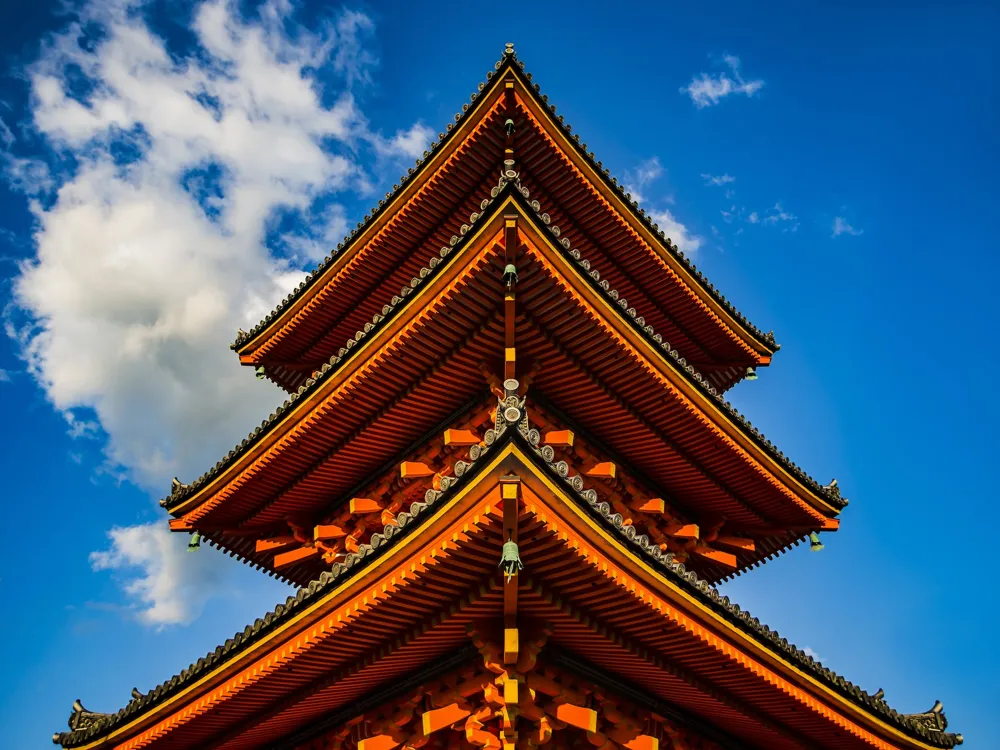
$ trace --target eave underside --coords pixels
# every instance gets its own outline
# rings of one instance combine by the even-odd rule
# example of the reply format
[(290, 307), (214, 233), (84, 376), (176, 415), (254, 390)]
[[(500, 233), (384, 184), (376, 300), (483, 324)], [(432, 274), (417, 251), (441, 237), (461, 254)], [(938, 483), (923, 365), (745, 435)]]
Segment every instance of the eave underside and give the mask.
[[(503, 166), (505, 112), (500, 91), (495, 91), (481, 103), (484, 114), (462, 143), (452, 144), (453, 153), (409, 202), (394, 208), (394, 217), (380, 219), (384, 228), (336, 262), (343, 268), (321, 283), (311, 284), (295, 304), (269, 324), (267, 336), (260, 334), (239, 349), (244, 363), (264, 366), (268, 376), (292, 392), (380, 309), (378, 289), (394, 290), (405, 284), (468, 223)], [(699, 368), (720, 389), (728, 388), (744, 376), (747, 367), (767, 364), (775, 347), (754, 349), (705, 306), (692, 289), (604, 198), (548, 130), (528, 91), (516, 98), (516, 168), (522, 182), (566, 236), (672, 345)]]
[[(517, 578), (519, 619), (550, 624), (548, 642), (650, 692), (675, 707), (761, 748), (931, 747), (888, 727), (847, 704), (850, 686), (839, 696), (764, 647), (751, 627), (745, 634), (710, 611), (730, 611), (698, 584), (680, 599), (661, 573), (627, 552), (603, 527), (557, 487), (554, 469), (533, 469), (532, 447), (513, 434), (514, 443), (500, 442), (462, 482), (440, 496), (433, 515), (419, 529), (411, 523), (358, 566), (342, 567), (323, 587), (331, 592), (285, 626), (280, 616), (249, 653), (237, 651), (194, 684), (193, 691), (175, 705), (152, 703), (126, 726), (100, 737), (62, 736), (65, 746), (110, 747), (262, 747), (441, 656), (467, 645), (470, 626), (484, 621), (503, 622), (505, 587), (495, 568), (504, 538), (497, 478), (514, 474), (525, 484), (516, 528), (526, 570)], [(953, 735), (940, 735), (945, 747), (954, 743)], [(672, 573), (685, 582), (682, 567)]]

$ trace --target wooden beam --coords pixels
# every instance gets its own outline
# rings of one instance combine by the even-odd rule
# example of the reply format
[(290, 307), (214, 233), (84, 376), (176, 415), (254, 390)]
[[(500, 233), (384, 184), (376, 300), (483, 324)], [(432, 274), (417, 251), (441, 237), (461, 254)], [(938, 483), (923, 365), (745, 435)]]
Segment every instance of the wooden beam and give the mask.
[(568, 430), (564, 430), (550, 431), (545, 433), (542, 443), (556, 447), (572, 447), (575, 439), (574, 431)]
[(340, 526), (330, 524), (328, 525), (317, 525), (314, 529), (313, 541), (323, 541), (342, 538), (346, 536), (348, 532)]
[(652, 498), (636, 502), (631, 507), (638, 512), (654, 514), (661, 514), (665, 512), (666, 508), (665, 501), (661, 498)]
[(596, 732), (597, 724), (597, 713), (595, 710), (568, 703), (564, 703), (556, 706), (556, 718), (565, 723), (588, 732)]
[(393, 739), (388, 735), (381, 734), (375, 736), (359, 740), (357, 746), (358, 750), (393, 750), (399, 747), (402, 743)]
[(616, 465), (612, 462), (600, 462), (586, 472), (586, 476), (595, 478), (606, 479), (613, 479), (616, 475)]
[(277, 554), (274, 559), (274, 566), (276, 569), (290, 565), (308, 559), (319, 557), (321, 552), (318, 548), (312, 547), (299, 547), (299, 548)]
[(282, 549), (298, 542), (292, 535), (285, 535), (281, 536), (256, 540), (255, 549), (256, 553), (270, 552)]
[(754, 540), (745, 538), (725, 535), (719, 535), (714, 539), (714, 543), (729, 548), (749, 552), (754, 552), (756, 548)]
[(822, 531), (835, 531), (839, 530), (840, 523), (839, 519), (825, 519), (820, 529)]
[(459, 447), (477, 445), (481, 442), (480, 437), (470, 430), (448, 429), (444, 431), (444, 446), (457, 446)]
[(433, 476), (435, 472), (433, 469), (422, 462), (408, 461), (403, 461), (400, 465), (400, 476), (404, 479), (420, 478)]
[(704, 545), (697, 545), (694, 550), (694, 554), (700, 557), (734, 569), (737, 567), (737, 559), (733, 554), (713, 549)]
[(422, 715), (422, 727), (424, 736), (428, 736), (432, 733), (451, 726), (456, 723), (465, 719), (472, 713), (468, 710), (462, 709), (457, 702), (444, 707), (424, 712)]
[(659, 750), (659, 739), (655, 737), (647, 735), (640, 735), (626, 742), (622, 743), (627, 750)]
[(349, 512), (352, 514), (366, 514), (380, 512), (385, 508), (380, 502), (373, 499), (365, 498), (351, 498), (349, 505)]
[(190, 522), (183, 518), (169, 519), (169, 527), (171, 531), (182, 532), (193, 531), (195, 528)]
[(700, 534), (699, 528), (697, 524), (682, 524), (678, 522), (670, 522), (664, 529), (665, 534), (672, 537), (682, 539), (698, 539)]

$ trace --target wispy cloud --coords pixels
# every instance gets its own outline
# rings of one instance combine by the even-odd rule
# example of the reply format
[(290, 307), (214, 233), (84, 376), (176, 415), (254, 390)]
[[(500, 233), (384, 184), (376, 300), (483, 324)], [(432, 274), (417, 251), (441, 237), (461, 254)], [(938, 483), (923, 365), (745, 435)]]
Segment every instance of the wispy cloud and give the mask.
[[(413, 158), (424, 149), (431, 132), (419, 123), (385, 137), (367, 121), (351, 89), (369, 83), (377, 61), (367, 44), (375, 25), (361, 13), (340, 13), (307, 29), (295, 22), (295, 6), (286, 0), (267, 0), (249, 17), (229, 0), (208, 0), (195, 6), (187, 32), (195, 44), (186, 56), (176, 54), (133, 10), (134, 3), (92, 1), (42, 46), (41, 57), (24, 71), (31, 87), (31, 141), (45, 147), (44, 154), (0, 153), (7, 182), (28, 195), (34, 216), (35, 256), (22, 264), (13, 283), (14, 303), (5, 324), (28, 369), (75, 437), (96, 436), (105, 442), (105, 474), (125, 476), (159, 495), (173, 475), (191, 477), (245, 436), (284, 396), (237, 364), (227, 346), (238, 328), (253, 325), (302, 280), (305, 267), (324, 255), (348, 228), (343, 200), (372, 189), (367, 165), (388, 158)], [(94, 570), (116, 571), (140, 619), (150, 624), (189, 622), (214, 588), (192, 583), (195, 576), (212, 581), (211, 553), (189, 563), (176, 553), (185, 540), (157, 524), (112, 529), (110, 549), (92, 556)]]
[(800, 223), (797, 216), (784, 209), (781, 203), (775, 203), (772, 209), (761, 219), (761, 223), (768, 225), (775, 226), (780, 225), (783, 232), (796, 232), (800, 225)]
[(745, 80), (740, 71), (741, 63), (739, 58), (733, 55), (724, 55), (723, 62), (729, 70), (715, 74), (701, 73), (695, 76), (687, 86), (681, 88), (680, 92), (688, 95), (697, 108), (703, 108), (716, 105), (725, 98), (734, 94), (742, 94), (752, 98), (764, 85), (764, 81), (759, 79)]
[(645, 190), (648, 185), (660, 177), (664, 171), (657, 157), (653, 157), (643, 161), (633, 170), (626, 171), (624, 182), (626, 192), (630, 193), (635, 201), (641, 204), (646, 202)]
[(0, 368), (0, 383), (8, 383), (12, 381), (12, 377), (10, 372), (8, 370)]
[(735, 182), (736, 178), (726, 173), (722, 175), (713, 175), (702, 172), (701, 176), (705, 181), (706, 186), (707, 185), (721, 186)]
[(857, 229), (847, 222), (843, 217), (837, 216), (833, 222), (832, 231), (832, 237), (837, 237), (845, 234), (855, 236), (863, 234), (863, 230)]
[[(694, 234), (667, 209), (648, 210), (650, 218), (677, 247), (681, 251), (689, 255), (697, 252), (702, 243), (701, 238)], [(625, 188), (639, 204), (649, 204), (646, 193), (648, 189), (665, 171), (657, 157), (653, 157), (642, 162), (635, 168), (625, 173)], [(661, 199), (660, 203), (672, 203), (671, 199)]]
[(675, 218), (671, 211), (664, 209), (649, 212), (652, 221), (659, 226), (660, 230), (686, 255), (691, 255), (697, 252), (701, 246), (703, 240)]

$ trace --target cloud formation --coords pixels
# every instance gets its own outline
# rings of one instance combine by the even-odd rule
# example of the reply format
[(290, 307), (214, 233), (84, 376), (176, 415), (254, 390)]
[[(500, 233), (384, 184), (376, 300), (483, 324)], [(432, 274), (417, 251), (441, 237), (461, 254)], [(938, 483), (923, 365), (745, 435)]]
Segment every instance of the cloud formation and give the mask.
[[(103, 438), (109, 468), (162, 495), (172, 476), (194, 477), (241, 438), (285, 396), (240, 366), (228, 347), (237, 329), (255, 324), (347, 230), (341, 196), (372, 189), (364, 159), (412, 158), (426, 147), (431, 131), (420, 123), (386, 138), (368, 124), (350, 88), (369, 82), (376, 59), (366, 46), (375, 26), (361, 13), (343, 13), (309, 30), (295, 23), (293, 5), (285, 0), (266, 1), (254, 17), (244, 17), (235, 2), (209, 0), (195, 7), (188, 30), (196, 45), (181, 57), (144, 23), (139, 2), (119, 1), (87, 4), (65, 30), (49, 38), (26, 72), (31, 89), (32, 136), (46, 147), (44, 153), (7, 156), (3, 165), (12, 185), (28, 193), (33, 211), (35, 256), (22, 264), (13, 285), (15, 308), (6, 323), (29, 369), (74, 436)], [(210, 552), (182, 565), (174, 555), (185, 539), (172, 537), (159, 525), (112, 529), (110, 549), (92, 556), (93, 569), (118, 571), (143, 623), (187, 623), (197, 614), (214, 582)], [(204, 580), (191, 585), (196, 567)]]
[[(647, 209), (650, 218), (681, 251), (689, 255), (696, 253), (702, 242), (701, 238), (694, 234), (683, 224), (677, 220), (670, 210), (665, 208), (658, 210)], [(636, 168), (625, 173), (625, 188), (639, 204), (647, 204), (646, 189), (665, 172), (657, 156), (642, 161)]]
[(687, 94), (696, 107), (700, 109), (718, 104), (725, 98), (735, 94), (742, 94), (752, 98), (764, 85), (764, 81), (759, 79), (751, 80), (744, 80), (740, 71), (741, 63), (738, 57), (731, 55), (724, 55), (723, 62), (729, 70), (712, 75), (703, 72), (693, 77), (688, 85), (680, 89), (681, 93)]
[(722, 175), (714, 175), (703, 173), (700, 176), (704, 179), (706, 185), (721, 186), (735, 182), (736, 178), (726, 173)]
[(837, 237), (844, 234), (855, 236), (863, 234), (863, 230), (857, 229), (847, 222), (843, 217), (837, 216), (833, 222), (832, 231), (832, 237)]

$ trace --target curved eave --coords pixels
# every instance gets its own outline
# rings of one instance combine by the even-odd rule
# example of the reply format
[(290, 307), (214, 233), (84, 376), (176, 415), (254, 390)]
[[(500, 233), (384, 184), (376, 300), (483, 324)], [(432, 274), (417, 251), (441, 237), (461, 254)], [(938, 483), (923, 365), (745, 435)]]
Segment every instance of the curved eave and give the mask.
[(400, 186), (351, 233), (338, 251), (308, 276), (305, 282), (246, 336), (237, 340), (233, 346), (243, 364), (257, 364), (256, 350), (287, 327), (317, 293), (338, 275), (360, 248), (372, 241), (402, 208), (442, 169), (478, 123), (482, 112), (488, 111), (502, 92), (501, 81), (510, 81), (522, 96), (518, 98), (561, 151), (587, 179), (588, 183), (595, 192), (647, 247), (673, 272), (726, 333), (752, 356), (757, 366), (766, 366), (779, 347), (770, 334), (763, 334), (741, 315), (670, 241), (662, 235), (648, 217), (585, 149), (577, 137), (571, 137), (569, 127), (555, 118), (555, 109), (530, 81), (530, 74), (523, 72), (521, 63), (511, 54), (497, 64), (497, 74), (490, 76), (480, 92), (472, 95), (473, 105), (455, 117), (457, 124), (432, 146), (410, 175), (404, 176)]
[(414, 303), (442, 285), (439, 279), (454, 280), (461, 265), (456, 259), (466, 255), (465, 249), (485, 237), (493, 237), (498, 230), (502, 215), (514, 208), (525, 220), (518, 225), (530, 230), (527, 235), (554, 265), (562, 268), (561, 275), (567, 285), (586, 298), (588, 302), (628, 345), (645, 360), (654, 364), (663, 382), (668, 383), (715, 424), (735, 446), (788, 490), (795, 501), (812, 508), (817, 515), (817, 529), (822, 528), (823, 518), (832, 519), (840, 510), (815, 489), (818, 485), (786, 459), (779, 460), (775, 455), (776, 450), (721, 398), (717, 392), (673, 351), (658, 347), (635, 317), (627, 317), (595, 280), (571, 264), (572, 250), (564, 245), (556, 245), (553, 233), (556, 229), (543, 224), (537, 213), (510, 183), (503, 187), (512, 191), (504, 201), (502, 191), (486, 211), (492, 216), (455, 243), (455, 250), (447, 261), (428, 271), (417, 294), (410, 295), (369, 335), (317, 380), (302, 389), (294, 408), (283, 408), (245, 441), (246, 450), (231, 452), (231, 459), (200, 479), (193, 495), (167, 499), (164, 503), (174, 516), (188, 513), (236, 479), (280, 437), (304, 419), (318, 402), (328, 397), (354, 372), (365, 363), (378, 344), (402, 332), (407, 324), (420, 310)]
[[(358, 597), (365, 597), (362, 613), (388, 602), (397, 586), (380, 586), (378, 578), (409, 570), (415, 556), (437, 548), (454, 550), (457, 530), (467, 535), (496, 522), (496, 511), (483, 504), (492, 485), (484, 479), (517, 472), (531, 494), (524, 499), (529, 512), (547, 523), (554, 534), (560, 525), (585, 546), (572, 549), (613, 578), (619, 594), (650, 606), (653, 597), (662, 597), (674, 622), (699, 638), (704, 647), (716, 649), (756, 675), (777, 675), (766, 680), (776, 691), (797, 697), (819, 720), (833, 723), (870, 747), (873, 743), (864, 731), (893, 743), (880, 746), (919, 749), (950, 747), (961, 742), (961, 737), (943, 732), (932, 738), (909, 717), (902, 716), (821, 665), (758, 622), (653, 545), (614, 525), (608, 515), (591, 505), (537, 448), (538, 437), (507, 427), (453, 485), (437, 494), (432, 505), (421, 506), (398, 517), (399, 528), (386, 527), (386, 536), (335, 568), (222, 647), (91, 730), (56, 735), (53, 740), (68, 747), (108, 747), (110, 742), (126, 741), (140, 733), (158, 737), (170, 730), (168, 719), (184, 721), (227, 697), (225, 685), (240, 686), (274, 671), (277, 665), (308, 651), (305, 645), (339, 631), (358, 611)], [(209, 691), (217, 698), (204, 702)], [(472, 512), (481, 520), (470, 522)], [(860, 735), (851, 726), (864, 728)]]

